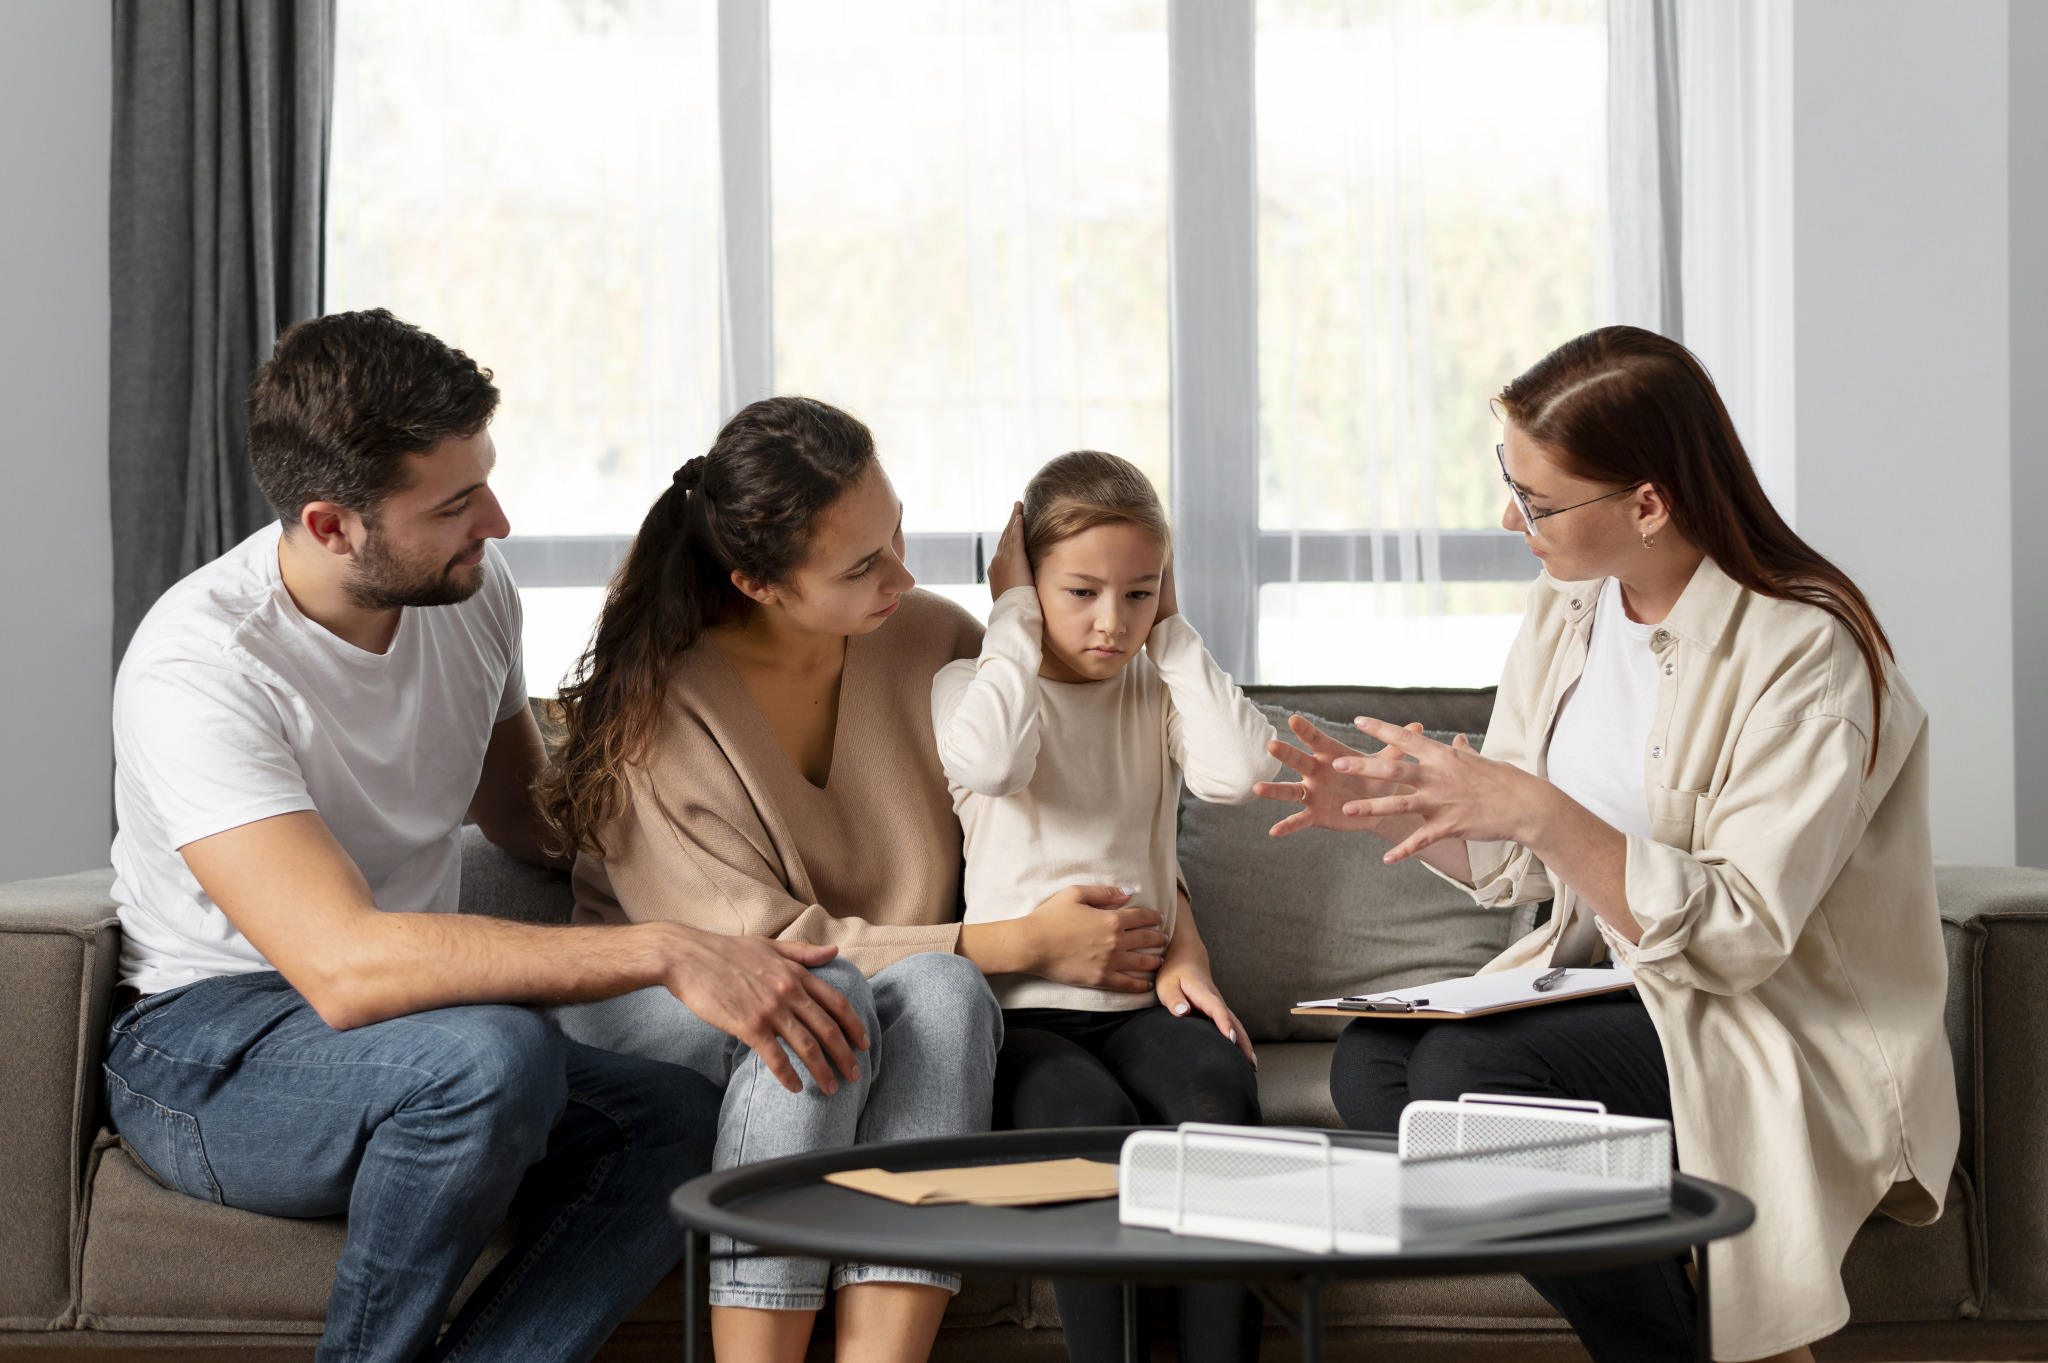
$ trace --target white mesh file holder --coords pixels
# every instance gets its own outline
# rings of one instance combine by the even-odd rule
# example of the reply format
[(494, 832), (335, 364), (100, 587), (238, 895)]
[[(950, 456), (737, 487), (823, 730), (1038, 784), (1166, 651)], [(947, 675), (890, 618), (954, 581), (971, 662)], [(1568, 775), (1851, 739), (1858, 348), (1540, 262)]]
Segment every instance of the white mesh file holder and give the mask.
[(1609, 1115), (1599, 1104), (1467, 1094), (1457, 1102), (1416, 1101), (1403, 1110), (1399, 1136), (1404, 1244), (1453, 1243), (1539, 1233), (1660, 1215), (1669, 1210), (1672, 1162), (1671, 1124), (1662, 1120)]
[(1119, 1213), (1122, 1224), (1267, 1244), (1307, 1251), (1391, 1252), (1400, 1249), (1399, 1160), (1393, 1153), (1347, 1147), (1318, 1132), (1188, 1123), (1173, 1131), (1138, 1131), (1126, 1139), (1120, 1160)]
[(1355, 1147), (1319, 1132), (1187, 1124), (1177, 1130), (1133, 1132), (1122, 1149), (1119, 1217), (1124, 1224), (1322, 1252), (1380, 1253), (1545, 1232), (1660, 1215), (1669, 1208), (1671, 1130), (1666, 1122), (1609, 1116), (1602, 1111), (1473, 1100), (1459, 1103), (1413, 1103), (1404, 1111), (1399, 1154)]

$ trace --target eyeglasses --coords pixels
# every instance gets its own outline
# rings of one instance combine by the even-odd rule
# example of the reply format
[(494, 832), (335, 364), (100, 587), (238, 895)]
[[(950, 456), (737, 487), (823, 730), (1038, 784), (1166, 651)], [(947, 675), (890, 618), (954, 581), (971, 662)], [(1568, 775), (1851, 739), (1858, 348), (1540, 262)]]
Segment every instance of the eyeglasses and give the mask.
[(1581, 507), (1623, 495), (1643, 486), (1640, 481), (1611, 493), (1569, 506), (1540, 512), (1532, 509), (1523, 493), (1506, 471), (1503, 444), (1496, 444), (1496, 454), (1503, 479), (1530, 535), (1539, 537), (1538, 521)]

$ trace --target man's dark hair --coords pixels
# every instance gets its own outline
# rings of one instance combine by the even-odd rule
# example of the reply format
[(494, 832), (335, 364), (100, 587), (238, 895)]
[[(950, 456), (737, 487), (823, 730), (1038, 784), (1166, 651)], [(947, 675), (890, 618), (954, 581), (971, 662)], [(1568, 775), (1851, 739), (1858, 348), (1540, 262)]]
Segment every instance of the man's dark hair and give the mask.
[(309, 501), (331, 501), (370, 519), (384, 499), (406, 484), (406, 455), (422, 452), (449, 438), (466, 439), (479, 433), (494, 415), (500, 396), (492, 375), (461, 351), (380, 308), (322, 316), (290, 326), (279, 338), (272, 356), (255, 375), (247, 405), (249, 447), (255, 481), (288, 530)]

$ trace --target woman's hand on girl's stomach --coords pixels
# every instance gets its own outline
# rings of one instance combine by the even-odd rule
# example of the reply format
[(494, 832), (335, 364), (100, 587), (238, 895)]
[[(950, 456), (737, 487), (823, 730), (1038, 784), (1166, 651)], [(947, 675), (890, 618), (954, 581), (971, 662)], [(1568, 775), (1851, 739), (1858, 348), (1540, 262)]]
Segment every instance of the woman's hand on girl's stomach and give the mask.
[(1069, 886), (1042, 903), (1022, 920), (1033, 941), (1035, 963), (1029, 972), (1061, 983), (1133, 993), (1150, 992), (1167, 939), (1161, 928), (1163, 916), (1151, 908), (1129, 904), (1131, 896), (1115, 886)]
[(998, 601), (1009, 590), (1016, 587), (1033, 585), (1034, 577), (1025, 546), (1023, 519), (1023, 505), (1020, 501), (1014, 504), (1012, 514), (1000, 538), (995, 553), (988, 566), (987, 575), (992, 597)]
[(1335, 776), (1381, 790), (1351, 795), (1338, 808), (1342, 818), (1383, 825), (1396, 845), (1383, 858), (1390, 864), (1412, 857), (1443, 840), (1529, 842), (1532, 822), (1539, 820), (1556, 788), (1512, 765), (1485, 758), (1460, 734), (1448, 745), (1426, 737), (1416, 725), (1406, 729), (1378, 720), (1361, 718), (1355, 722), (1362, 731), (1387, 745), (1381, 754), (1337, 756), (1330, 763)]
[(1160, 1002), (1177, 1016), (1188, 1017), (1191, 1012), (1204, 1016), (1258, 1068), (1258, 1059), (1242, 1023), (1225, 1002), (1213, 982), (1205, 963), (1173, 960), (1170, 955), (1157, 974), (1156, 988)]

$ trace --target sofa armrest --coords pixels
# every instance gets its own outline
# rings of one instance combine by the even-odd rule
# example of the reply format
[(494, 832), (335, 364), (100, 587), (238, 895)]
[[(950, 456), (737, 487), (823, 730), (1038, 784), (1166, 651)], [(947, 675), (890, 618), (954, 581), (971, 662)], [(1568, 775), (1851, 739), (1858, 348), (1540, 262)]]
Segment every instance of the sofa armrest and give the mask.
[(2048, 1317), (2048, 1067), (2041, 1062), (2048, 1049), (2048, 870), (1936, 863), (1936, 878), (1951, 966), (1948, 1030), (1956, 1054), (1965, 1143), (1961, 1160), (1974, 1176), (1983, 1210), (1987, 1318), (2032, 1319)]
[(80, 1223), (84, 1168), (99, 1120), (100, 1070), (109, 1003), (119, 961), (120, 935), (110, 894), (111, 870), (0, 885), (0, 1092), (6, 1095), (0, 1110), (0, 1329), (42, 1329), (68, 1324), (75, 1308), (72, 1267), (74, 1230)]

